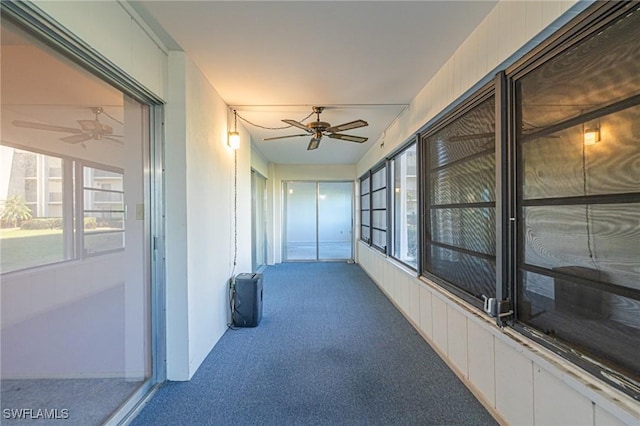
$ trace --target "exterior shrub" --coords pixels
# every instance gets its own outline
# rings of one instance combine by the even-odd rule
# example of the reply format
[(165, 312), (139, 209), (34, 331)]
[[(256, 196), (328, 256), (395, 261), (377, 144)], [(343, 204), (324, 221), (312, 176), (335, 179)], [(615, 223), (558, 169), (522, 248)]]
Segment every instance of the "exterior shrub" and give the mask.
[(25, 230), (32, 230), (55, 229), (62, 229), (63, 225), (62, 218), (35, 218), (28, 220), (21, 223), (20, 229)]

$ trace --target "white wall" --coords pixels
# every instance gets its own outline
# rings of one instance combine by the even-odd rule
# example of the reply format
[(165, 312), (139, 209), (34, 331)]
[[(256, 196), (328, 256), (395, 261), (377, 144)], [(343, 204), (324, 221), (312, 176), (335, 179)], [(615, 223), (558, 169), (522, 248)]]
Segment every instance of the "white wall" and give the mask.
[(358, 163), (358, 176), (359, 176), (413, 135), (416, 131), (468, 91), (477, 89), (477, 83), (488, 77), (493, 77), (496, 69), (503, 67), (505, 63), (510, 63), (576, 15), (591, 2), (587, 1), (520, 1), (502, 0), (471, 34), (411, 102), (409, 106), (385, 132), (384, 145), (381, 149), (380, 143), (375, 143)]
[[(167, 335), (168, 380), (189, 380), (225, 330), (229, 319), (227, 309), (228, 281), (234, 273), (234, 151), (227, 146), (228, 108), (200, 71), (183, 52), (171, 52), (169, 58), (169, 94), (167, 108), (166, 174), (167, 220)], [(247, 132), (240, 126), (241, 147), (237, 152), (238, 159), (237, 228), (238, 253), (235, 273), (251, 271), (251, 243), (250, 144)]]
[(162, 99), (166, 99), (167, 85), (167, 50), (139, 16), (126, 3), (113, 0), (101, 1), (63, 1), (36, 0), (32, 2), (98, 52)]
[[(535, 424), (544, 425), (576, 424), (583, 425), (640, 425), (640, 404), (589, 375), (561, 358), (511, 330), (498, 328), (494, 321), (433, 283), (416, 278), (415, 274), (360, 241), (357, 245), (357, 261), (461, 379), (487, 407), (508, 424), (521, 425)], [(383, 150), (376, 143), (357, 165), (359, 176), (410, 137), (422, 126), (469, 91), (477, 89), (481, 80), (492, 77), (496, 68), (514, 60), (585, 8), (589, 2), (536, 1), (526, 2), (501, 1), (460, 47), (445, 65), (412, 101), (410, 106), (387, 131)]]

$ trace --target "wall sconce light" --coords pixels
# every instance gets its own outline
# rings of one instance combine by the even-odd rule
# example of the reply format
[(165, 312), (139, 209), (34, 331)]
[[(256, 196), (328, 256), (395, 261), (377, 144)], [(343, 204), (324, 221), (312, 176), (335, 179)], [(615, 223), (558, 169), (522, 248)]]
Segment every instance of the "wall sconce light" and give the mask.
[(238, 131), (237, 133), (237, 113), (235, 109), (233, 110), (234, 116), (234, 130), (229, 132), (228, 133), (228, 140), (227, 142), (229, 147), (235, 150), (239, 149), (240, 145), (240, 136)]
[(598, 127), (591, 127), (589, 128), (585, 128), (584, 131), (584, 135), (583, 137), (584, 141), (584, 145), (592, 145), (600, 141), (600, 128)]

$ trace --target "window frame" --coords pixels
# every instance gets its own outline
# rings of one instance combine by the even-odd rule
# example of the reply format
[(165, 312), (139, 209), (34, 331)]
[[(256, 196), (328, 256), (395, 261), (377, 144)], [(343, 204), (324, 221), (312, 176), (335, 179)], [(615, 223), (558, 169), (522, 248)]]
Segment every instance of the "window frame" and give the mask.
[[(419, 156), (419, 139), (417, 136), (412, 138), (408, 142), (404, 144), (388, 158), (389, 168), (388, 172), (389, 176), (388, 182), (391, 182), (389, 194), (393, 201), (388, 208), (389, 212), (390, 232), (389, 256), (403, 265), (417, 272), (420, 268), (421, 251), (420, 236), (421, 229), (420, 216), (420, 179)], [(409, 264), (395, 255), (396, 226), (395, 228), (396, 210), (394, 195), (394, 187), (396, 171), (395, 160), (406, 153), (411, 147), (415, 147), (416, 164), (415, 165), (416, 172), (415, 176), (416, 184), (416, 241), (417, 246), (416, 253), (415, 265)]]
[[(616, 368), (597, 361), (587, 355), (573, 343), (555, 340), (533, 326), (519, 321), (518, 288), (523, 279), (521, 270), (525, 271), (524, 252), (522, 207), (529, 205), (522, 195), (523, 177), (522, 151), (519, 147), (523, 142), (545, 132), (549, 134), (620, 110), (633, 104), (640, 105), (637, 101), (638, 94), (614, 102), (575, 118), (563, 119), (560, 123), (548, 125), (541, 131), (525, 135), (518, 140), (516, 129), (520, 112), (516, 87), (520, 80), (566, 51), (579, 45), (594, 34), (604, 29), (630, 11), (638, 8), (638, 3), (620, 2), (596, 2), (581, 14), (499, 75), (500, 83), (500, 103), (504, 104), (500, 116), (507, 121), (501, 124), (503, 144), (502, 158), (508, 167), (501, 167), (506, 176), (502, 185), (501, 193), (507, 204), (504, 211), (502, 238), (508, 243), (508, 249), (502, 251), (507, 265), (500, 271), (507, 276), (503, 283), (504, 291), (512, 295), (511, 315), (505, 323), (514, 330), (555, 353), (636, 400), (640, 400), (640, 393), (633, 381)], [(607, 193), (577, 197), (586, 202), (593, 201), (606, 203)], [(598, 284), (587, 279), (571, 276), (571, 280), (598, 288)], [(618, 194), (619, 198), (630, 198), (627, 194)], [(572, 197), (559, 197), (565, 200)], [(534, 205), (541, 201), (536, 199)]]
[[(360, 191), (359, 196), (360, 206), (359, 204), (360, 224), (360, 233), (359, 240), (371, 246), (371, 171), (369, 170), (359, 178), (359, 189)], [(362, 200), (365, 195), (369, 195), (368, 208), (364, 210)], [(368, 219), (368, 225), (364, 225), (362, 221), (363, 213), (367, 211), (366, 215)], [(367, 191), (365, 194), (363, 191), (363, 187), (365, 186), (364, 181), (366, 181)], [(368, 228), (367, 229), (367, 236), (365, 236), (364, 227)]]
[[(370, 223), (371, 239), (370, 246), (383, 253), (388, 256), (388, 249), (390, 245), (389, 220), (389, 205), (390, 195), (388, 190), (389, 186), (389, 173), (388, 162), (386, 159), (374, 167), (370, 171)], [(373, 219), (375, 211), (384, 212), (384, 218), (385, 228), (375, 228)], [(379, 192), (384, 194), (385, 206), (383, 207), (374, 208), (373, 193)], [(384, 170), (384, 186), (374, 189), (373, 181), (375, 174)], [(380, 231), (385, 233), (385, 246), (381, 246), (375, 243), (374, 234), (374, 230)]]
[[(497, 113), (498, 104), (494, 81), (491, 81), (450, 110), (441, 116), (436, 118), (432, 123), (428, 123), (418, 135), (418, 155), (419, 223), (420, 229), (419, 238), (420, 266), (418, 270), (419, 275), (430, 281), (434, 282), (459, 298), (479, 309), (484, 310), (484, 301), (477, 298), (455, 284), (431, 272), (429, 250), (426, 246), (431, 239), (430, 214), (431, 209), (429, 192), (430, 184), (429, 171), (430, 171), (428, 150), (425, 143), (427, 139), (458, 120), (490, 98), (494, 96), (496, 112)], [(494, 154), (496, 159), (496, 174), (498, 167), (499, 144), (500, 136), (496, 113), (495, 140)], [(496, 227), (499, 223), (498, 212), (500, 210), (498, 194), (500, 187), (497, 180), (495, 181), (496, 189), (495, 209), (496, 213)], [(495, 267), (496, 265), (496, 284), (500, 267), (498, 263), (499, 259), (497, 255), (498, 248), (496, 245)], [(496, 233), (496, 244), (500, 243)]]

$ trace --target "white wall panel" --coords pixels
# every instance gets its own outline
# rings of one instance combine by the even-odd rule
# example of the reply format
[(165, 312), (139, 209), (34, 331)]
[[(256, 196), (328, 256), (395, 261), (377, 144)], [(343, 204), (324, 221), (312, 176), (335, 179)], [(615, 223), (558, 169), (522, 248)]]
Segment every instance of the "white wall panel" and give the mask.
[(432, 303), (432, 296), (431, 292), (427, 289), (425, 285), (419, 283), (420, 301), (420, 327), (423, 332), (431, 339), (433, 338)]
[(468, 376), (470, 381), (482, 394), (487, 401), (495, 408), (495, 358), (494, 339), (493, 335), (478, 325), (471, 319), (467, 320), (468, 344)]
[(448, 304), (447, 309), (447, 319), (448, 335), (447, 339), (448, 345), (448, 354), (450, 360), (463, 376), (468, 377), (467, 344), (467, 318), (460, 312), (452, 306)]
[(421, 320), (420, 311), (420, 289), (418, 284), (416, 280), (411, 277), (407, 277), (408, 282), (410, 291), (410, 307), (409, 313), (410, 317), (415, 324), (419, 325)]
[(433, 337), (433, 341), (436, 345), (444, 354), (448, 354), (448, 336), (447, 313), (447, 305), (445, 301), (434, 295), (432, 298), (432, 315)]
[(495, 344), (495, 356), (496, 374), (495, 378), (496, 392), (496, 408), (510, 424), (526, 426), (534, 424), (533, 409), (533, 362), (520, 353), (497, 338)]
[(598, 406), (595, 406), (594, 415), (594, 426), (619, 426), (630, 425), (630, 423), (626, 423), (604, 410)]
[(536, 425), (592, 425), (594, 421), (593, 414), (592, 404), (590, 400), (578, 394), (568, 386), (538, 366), (534, 364), (534, 416)]

